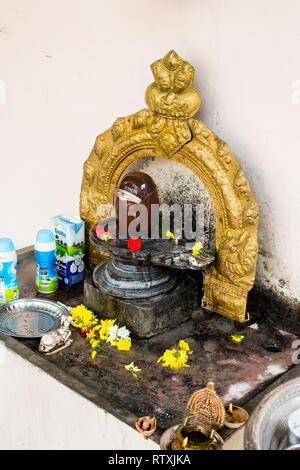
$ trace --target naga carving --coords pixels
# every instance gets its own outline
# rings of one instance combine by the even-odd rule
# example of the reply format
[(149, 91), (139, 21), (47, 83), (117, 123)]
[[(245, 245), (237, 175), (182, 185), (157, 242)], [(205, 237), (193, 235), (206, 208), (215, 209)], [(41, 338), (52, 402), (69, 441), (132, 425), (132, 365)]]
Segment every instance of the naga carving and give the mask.
[[(193, 88), (194, 68), (187, 62), (182, 60), (175, 51), (170, 51), (164, 58), (157, 61), (151, 66), (155, 81), (147, 88), (145, 99), (148, 107), (130, 116), (118, 118), (110, 129), (97, 137), (94, 147), (84, 166), (80, 203), (81, 218), (85, 220), (87, 233), (95, 223), (111, 214), (113, 199), (113, 192), (123, 171), (136, 159), (146, 156), (153, 156), (181, 162), (192, 170), (202, 181), (209, 193), (213, 204), (216, 220), (216, 261), (209, 274), (204, 275), (204, 295), (202, 301), (203, 307), (240, 322), (245, 321), (247, 295), (253, 284), (255, 276), (257, 257), (258, 206), (251, 192), (249, 184), (235, 157), (226, 143), (221, 140), (200, 121), (192, 118), (200, 107), (201, 99), (197, 90)], [(98, 252), (93, 249), (87, 237), (87, 258), (91, 265), (98, 264), (101, 260)]]

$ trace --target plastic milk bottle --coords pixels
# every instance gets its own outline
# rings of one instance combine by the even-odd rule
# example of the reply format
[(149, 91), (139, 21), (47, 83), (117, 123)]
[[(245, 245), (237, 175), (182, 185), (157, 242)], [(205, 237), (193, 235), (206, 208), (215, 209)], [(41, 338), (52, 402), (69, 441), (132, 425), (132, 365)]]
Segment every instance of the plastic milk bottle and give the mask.
[(57, 282), (57, 276), (55, 262), (56, 264), (56, 246), (53, 234), (51, 230), (45, 229), (40, 229), (37, 234), (34, 253), (35, 253), (36, 263), (36, 288), (39, 292), (44, 293), (51, 293), (57, 290), (58, 283)]
[(0, 304), (2, 304), (19, 298), (19, 290), (16, 271), (17, 263), (17, 257), (14, 245), (10, 238), (0, 238)]

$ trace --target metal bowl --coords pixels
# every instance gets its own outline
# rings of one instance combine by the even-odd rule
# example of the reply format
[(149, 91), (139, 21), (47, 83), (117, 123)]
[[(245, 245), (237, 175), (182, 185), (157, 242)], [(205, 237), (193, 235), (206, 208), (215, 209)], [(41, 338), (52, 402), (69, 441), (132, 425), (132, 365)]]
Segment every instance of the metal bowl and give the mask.
[(23, 299), (17, 300), (4, 304), (0, 307), (0, 332), (6, 335), (22, 338), (40, 338), (46, 333), (53, 331), (60, 327), (62, 315), (68, 314), (67, 308), (61, 303), (46, 299)]
[(288, 418), (292, 412), (300, 408), (300, 377), (289, 381), (271, 391), (257, 406), (253, 412), (246, 426), (245, 435), (245, 448), (248, 450), (273, 450), (284, 449), (289, 446), (288, 437)]
[[(160, 441), (160, 449), (163, 450), (171, 450), (171, 445), (172, 441), (176, 438), (176, 434), (177, 428), (181, 425), (179, 424), (176, 425), (171, 427), (166, 430), (162, 435)], [(214, 446), (215, 450), (221, 450), (223, 446), (224, 442), (220, 435), (216, 432), (214, 433), (215, 439), (215, 441)]]
[(232, 408), (238, 412), (240, 417), (244, 418), (245, 419), (241, 422), (232, 422), (228, 421), (227, 416), (228, 416), (226, 412), (225, 422), (224, 424), (226, 428), (237, 429), (245, 425), (249, 418), (249, 414), (248, 413), (245, 409), (235, 405)]

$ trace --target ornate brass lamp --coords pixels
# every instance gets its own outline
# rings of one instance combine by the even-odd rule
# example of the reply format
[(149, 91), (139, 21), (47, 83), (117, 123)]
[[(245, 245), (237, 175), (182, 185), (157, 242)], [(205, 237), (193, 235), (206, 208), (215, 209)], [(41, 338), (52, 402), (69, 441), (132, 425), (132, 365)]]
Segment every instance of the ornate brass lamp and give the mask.
[(194, 393), (190, 398), (187, 405), (187, 416), (184, 424), (179, 426), (176, 430), (176, 436), (171, 445), (172, 450), (211, 450), (220, 449), (223, 444), (222, 439), (216, 431), (220, 428), (224, 426), (225, 418), (225, 409), (222, 401), (215, 392), (214, 384), (210, 381), (205, 388)]
[[(86, 222), (87, 235), (92, 227), (100, 220), (110, 216), (115, 189), (124, 170), (136, 159), (147, 156), (154, 156), (181, 162), (193, 171), (201, 180), (210, 194), (216, 218), (216, 261), (204, 277), (204, 293), (202, 307), (240, 322), (245, 322), (247, 295), (254, 283), (258, 248), (257, 236), (258, 222), (258, 206), (252, 194), (247, 180), (229, 147), (201, 122), (192, 118), (199, 108), (201, 101), (199, 93), (192, 85), (195, 69), (187, 62), (181, 59), (173, 49), (162, 59), (155, 62), (151, 67), (155, 80), (146, 90), (146, 102), (149, 107), (129, 116), (117, 119), (112, 127), (97, 137), (94, 147), (84, 166), (80, 203), (81, 218)], [(87, 259), (94, 266), (106, 257), (87, 243)]]

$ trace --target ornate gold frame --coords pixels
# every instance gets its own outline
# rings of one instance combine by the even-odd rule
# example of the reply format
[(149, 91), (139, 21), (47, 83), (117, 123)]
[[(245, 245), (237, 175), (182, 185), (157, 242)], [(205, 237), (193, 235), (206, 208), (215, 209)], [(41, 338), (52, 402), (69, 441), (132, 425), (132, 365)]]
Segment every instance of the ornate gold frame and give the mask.
[[(255, 277), (258, 247), (257, 235), (258, 225), (258, 206), (252, 194), (247, 180), (230, 148), (201, 122), (192, 118), (199, 108), (201, 101), (198, 91), (192, 87), (194, 69), (189, 63), (182, 60), (174, 51), (170, 51), (164, 58), (155, 62), (151, 67), (155, 80), (146, 90), (146, 103), (149, 107), (129, 116), (117, 119), (112, 127), (97, 137), (93, 150), (84, 164), (84, 170), (80, 202), (80, 214), (86, 225), (87, 233), (95, 223), (109, 215), (109, 209), (103, 211), (103, 204), (113, 204), (113, 191), (120, 177), (129, 164), (140, 157), (153, 156), (178, 161), (188, 167), (200, 178), (210, 195), (213, 204), (216, 220), (216, 260), (209, 274), (204, 275), (204, 296), (201, 303), (204, 308), (240, 322), (244, 322), (248, 291), (252, 288)], [(95, 265), (103, 259), (95, 249), (87, 241), (87, 257), (89, 262)]]

